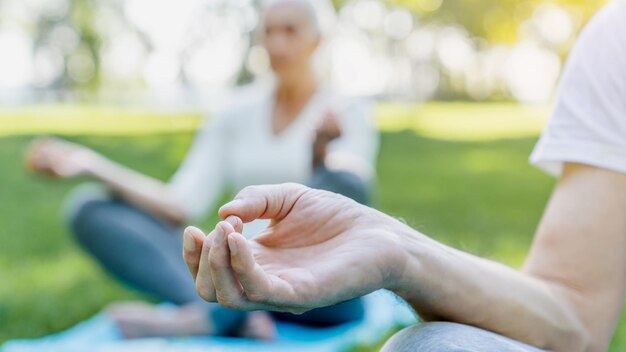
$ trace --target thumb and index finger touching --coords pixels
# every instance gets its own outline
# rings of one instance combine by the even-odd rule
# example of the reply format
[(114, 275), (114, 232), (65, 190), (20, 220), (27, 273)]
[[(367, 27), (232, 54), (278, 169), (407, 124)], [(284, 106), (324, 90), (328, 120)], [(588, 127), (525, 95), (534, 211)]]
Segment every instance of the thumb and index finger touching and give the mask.
[[(255, 186), (246, 187), (230, 202), (220, 208), (218, 213), (221, 218), (231, 224), (236, 233), (243, 233), (243, 224), (258, 219), (270, 219), (274, 221), (280, 221), (287, 215), (297, 201), (309, 188), (298, 184), (281, 184), (277, 185)], [(212, 232), (205, 236), (202, 230), (191, 226), (184, 230), (184, 245), (183, 256), (194, 279), (197, 277), (203, 247), (207, 252), (210, 248), (212, 241)]]

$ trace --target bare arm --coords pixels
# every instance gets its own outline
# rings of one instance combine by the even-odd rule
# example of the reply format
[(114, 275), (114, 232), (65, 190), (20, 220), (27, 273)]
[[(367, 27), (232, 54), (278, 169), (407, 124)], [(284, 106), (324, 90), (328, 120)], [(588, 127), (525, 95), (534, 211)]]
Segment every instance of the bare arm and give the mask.
[(626, 247), (626, 175), (582, 165), (568, 164), (554, 192), (538, 231), (529, 257), (521, 272), (444, 246), (420, 235), (405, 235), (408, 245), (406, 266), (396, 282), (391, 288), (408, 301), (425, 319), (444, 319), (478, 326), (541, 347), (558, 351), (604, 351), (608, 345), (623, 304), (626, 261), (624, 254)]
[(570, 164), (565, 167), (564, 173), (545, 212), (544, 218), (539, 227), (532, 250), (523, 269), (525, 273), (556, 284), (574, 308), (578, 317), (592, 338), (592, 350), (605, 350), (613, 333), (623, 306), (626, 283), (626, 215), (626, 175), (588, 166)]
[(181, 224), (186, 220), (186, 216), (180, 204), (180, 200), (170, 191), (164, 182), (140, 173), (108, 159), (100, 155), (95, 155), (91, 161), (86, 164), (86, 173), (91, 176), (107, 185), (110, 189), (127, 201), (156, 215), (164, 218), (175, 224)]
[(53, 176), (67, 178), (82, 175), (90, 176), (106, 184), (110, 189), (129, 202), (156, 215), (160, 216), (174, 223), (179, 224), (185, 221), (186, 217), (180, 202), (163, 182), (130, 169), (112, 161), (90, 149), (76, 144), (56, 139), (44, 138), (34, 142), (27, 156), (27, 165), (35, 171), (49, 174)]

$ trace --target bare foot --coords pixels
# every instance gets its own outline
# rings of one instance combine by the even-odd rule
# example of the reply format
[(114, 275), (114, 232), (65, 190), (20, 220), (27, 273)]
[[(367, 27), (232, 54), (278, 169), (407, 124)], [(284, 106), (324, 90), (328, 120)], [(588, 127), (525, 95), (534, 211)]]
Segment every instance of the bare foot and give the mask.
[[(113, 320), (124, 337), (128, 339), (146, 337), (166, 337), (177, 336), (214, 335), (215, 330), (213, 324), (208, 318), (205, 304), (193, 303), (178, 307), (160, 307), (144, 302), (123, 302), (109, 305), (105, 311)], [(239, 336), (248, 338), (268, 340), (273, 339), (276, 334), (276, 324), (269, 313), (259, 311), (249, 313), (239, 332)]]
[(208, 320), (204, 306), (193, 303), (180, 307), (158, 307), (154, 305), (142, 302), (126, 302), (122, 303), (114, 303), (105, 309), (106, 313), (112, 318), (125, 338), (156, 337), (204, 335), (212, 335), (213, 328)]
[(249, 312), (247, 318), (240, 330), (240, 336), (249, 338), (265, 340), (273, 340), (276, 336), (276, 325), (274, 320), (269, 313), (262, 311)]

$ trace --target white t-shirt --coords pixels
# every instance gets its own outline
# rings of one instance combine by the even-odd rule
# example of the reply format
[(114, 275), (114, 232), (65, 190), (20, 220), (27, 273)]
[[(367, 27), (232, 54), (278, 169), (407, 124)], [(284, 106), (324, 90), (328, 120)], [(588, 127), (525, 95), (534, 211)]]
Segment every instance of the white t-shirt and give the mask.
[(530, 157), (532, 163), (554, 175), (560, 175), (564, 162), (575, 162), (626, 173), (626, 0), (613, 0), (597, 13), (582, 32), (568, 60), (560, 83), (557, 101), (549, 123)]
[(372, 177), (378, 150), (378, 134), (371, 105), (362, 100), (341, 99), (324, 89), (319, 89), (309, 101), (300, 114), (280, 135), (273, 135), (271, 121), (274, 104), (275, 83), (271, 80), (262, 80), (237, 91), (221, 113), (217, 113), (214, 119), (206, 119), (182, 164), (169, 183), (169, 187), (183, 202), (188, 217), (196, 219), (204, 215), (215, 204), (225, 188), (238, 191), (248, 185), (290, 182), (307, 183), (312, 176), (312, 144), (316, 130), (329, 108), (336, 112), (342, 133), (341, 137), (329, 145), (328, 161), (336, 160), (335, 166), (340, 168), (342, 164), (360, 172), (365, 179)]

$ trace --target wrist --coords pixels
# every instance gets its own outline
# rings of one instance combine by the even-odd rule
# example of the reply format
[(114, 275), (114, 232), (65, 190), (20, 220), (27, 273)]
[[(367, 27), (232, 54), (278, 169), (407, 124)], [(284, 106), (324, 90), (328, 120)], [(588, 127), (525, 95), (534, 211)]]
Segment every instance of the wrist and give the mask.
[(396, 240), (396, 247), (393, 252), (395, 258), (390, 269), (388, 278), (385, 284), (384, 288), (393, 292), (410, 303), (414, 297), (419, 286), (425, 285), (423, 275), (425, 263), (424, 263), (427, 253), (435, 251), (434, 241), (407, 225), (395, 219), (396, 225), (393, 230)]
[(103, 157), (103, 156), (92, 150), (85, 150), (80, 152), (81, 153), (80, 158), (82, 161), (83, 169), (83, 173), (89, 176), (97, 176), (102, 168), (102, 165), (106, 164), (107, 159)]

